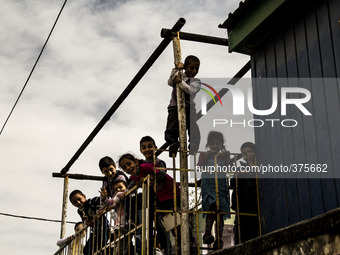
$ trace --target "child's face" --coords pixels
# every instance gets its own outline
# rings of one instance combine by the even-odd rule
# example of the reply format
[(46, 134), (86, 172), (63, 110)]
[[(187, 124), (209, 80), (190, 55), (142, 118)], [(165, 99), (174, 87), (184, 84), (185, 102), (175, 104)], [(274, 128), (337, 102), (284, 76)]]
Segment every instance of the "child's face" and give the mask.
[(145, 141), (140, 144), (140, 150), (142, 154), (143, 154), (146, 159), (150, 161), (153, 160), (153, 155), (154, 151), (156, 148), (153, 142), (151, 141)]
[(132, 175), (136, 175), (137, 173), (137, 169), (138, 163), (136, 159), (135, 161), (125, 158), (122, 161), (121, 159), (120, 165), (124, 172), (125, 171), (127, 174)]
[(114, 185), (114, 189), (115, 193), (120, 192), (124, 192), (126, 191), (126, 187), (124, 183), (125, 182), (119, 182)]
[(213, 151), (217, 151), (217, 152), (221, 150), (223, 146), (223, 141), (219, 140), (221, 139), (215, 138), (209, 143), (209, 148)]
[(78, 224), (75, 228), (75, 233), (77, 233), (82, 229), (84, 228), (84, 224)]
[(112, 179), (114, 176), (116, 172), (116, 167), (113, 165), (109, 165), (111, 166), (103, 167), (101, 170), (104, 175), (109, 179)]
[(191, 61), (185, 68), (185, 72), (186, 76), (190, 78), (194, 78), (197, 74), (199, 70), (200, 63), (198, 62)]
[(86, 196), (84, 195), (78, 194), (74, 194), (71, 198), (70, 200), (73, 206), (78, 207), (76, 208), (81, 208), (83, 207), (85, 202), (86, 202)]
[(243, 159), (247, 162), (254, 162), (255, 158), (255, 153), (251, 147), (246, 147), (241, 150), (242, 156)]
[[(84, 228), (84, 224), (78, 224), (75, 229), (75, 233), (77, 233), (82, 229)], [(83, 230), (83, 232), (81, 234), (82, 237), (84, 237), (86, 233), (86, 230)]]

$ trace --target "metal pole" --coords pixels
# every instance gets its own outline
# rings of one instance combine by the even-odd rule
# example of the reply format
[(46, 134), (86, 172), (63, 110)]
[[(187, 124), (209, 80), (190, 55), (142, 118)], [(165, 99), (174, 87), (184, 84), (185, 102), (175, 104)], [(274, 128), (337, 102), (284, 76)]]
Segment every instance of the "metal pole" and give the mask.
[(66, 231), (66, 225), (67, 211), (68, 193), (68, 177), (67, 174), (64, 178), (64, 182), (63, 197), (62, 213), (61, 226), (61, 232), (60, 237), (61, 239), (65, 237)]
[(147, 253), (147, 235), (146, 230), (147, 222), (146, 214), (147, 200), (148, 198), (147, 193), (148, 193), (147, 189), (147, 185), (144, 180), (144, 182), (142, 184), (142, 191), (143, 189), (142, 196), (142, 240), (141, 249), (142, 255), (146, 255)]
[[(185, 40), (203, 43), (205, 43), (223, 46), (228, 46), (228, 39), (216, 37), (207, 36), (205, 35), (195, 34), (191, 33), (179, 32), (179, 38), (180, 36), (181, 40)], [(171, 31), (173, 30), (163, 28), (161, 31), (161, 37), (164, 38), (171, 36), (173, 37), (176, 32)]]
[[(181, 255), (189, 255), (190, 253), (189, 223), (189, 215), (187, 211), (189, 210), (188, 205), (188, 171), (180, 171), (180, 178), (181, 188), (180, 192), (181, 196), (181, 209), (182, 213), (181, 218)], [(180, 169), (188, 169), (187, 156), (187, 147), (186, 124), (186, 119), (185, 98), (184, 91), (176, 83), (177, 95), (177, 103), (178, 113), (179, 129), (180, 151)], [(179, 36), (173, 38), (174, 57), (175, 61), (175, 65), (182, 62), (181, 55), (181, 50)]]
[(181, 233), (178, 233), (177, 228), (177, 199), (176, 186), (177, 188), (176, 181), (176, 163), (175, 156), (176, 155), (172, 154), (173, 168), (173, 182), (174, 206), (174, 215), (175, 215), (174, 219), (174, 223), (175, 241), (175, 255), (179, 255), (178, 252), (178, 248), (181, 244), (178, 243), (178, 235)]
[[(216, 214), (216, 235), (215, 240), (216, 240), (218, 245), (217, 246), (218, 249), (222, 249), (224, 247), (220, 247), (220, 231), (222, 231), (223, 231), (223, 227), (222, 230), (220, 228), (220, 216), (221, 218), (220, 212), (219, 195), (218, 179), (218, 175), (217, 171), (215, 171), (215, 186), (216, 204), (217, 211)], [(214, 159), (214, 163), (215, 169), (217, 169), (217, 157), (215, 154)], [(223, 215), (222, 216), (223, 218)]]
[[(69, 174), (67, 175), (69, 179), (84, 180), (90, 180), (103, 181), (104, 177), (100, 176), (95, 176), (80, 174)], [(66, 176), (60, 173), (52, 173), (52, 177), (63, 178)]]
[(197, 254), (201, 254), (200, 251), (200, 243), (199, 234), (200, 236), (199, 229), (199, 218), (198, 201), (197, 196), (198, 198), (197, 189), (198, 191), (197, 178), (197, 172), (196, 168), (197, 164), (196, 158), (197, 160), (197, 154), (195, 154), (194, 157), (194, 167), (195, 187), (195, 207), (196, 225), (196, 230), (197, 246)]

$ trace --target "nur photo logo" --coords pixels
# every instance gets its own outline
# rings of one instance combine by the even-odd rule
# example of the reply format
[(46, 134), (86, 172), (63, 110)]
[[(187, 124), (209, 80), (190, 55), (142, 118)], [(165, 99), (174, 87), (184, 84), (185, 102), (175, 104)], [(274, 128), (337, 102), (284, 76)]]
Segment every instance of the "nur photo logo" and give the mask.
[[(213, 95), (210, 91), (206, 89), (201, 87), (200, 89), (205, 92), (210, 96), (216, 106), (217, 103), (215, 97), (216, 96), (217, 97), (219, 101), (221, 106), (223, 106), (222, 103), (221, 99), (219, 95), (215, 89), (211, 86), (205, 83), (202, 83), (201, 81), (201, 85), (202, 85), (210, 89), (215, 95), (215, 96)], [(207, 107), (206, 109), (207, 104), (206, 97), (202, 96), (201, 101), (201, 109), (202, 115), (206, 115), (207, 113)]]
[[(310, 110), (312, 96), (308, 86), (303, 86), (309, 81), (305, 79), (259, 79), (244, 79), (237, 85), (224, 84), (226, 82), (217, 79), (205, 83), (201, 82), (201, 90), (206, 93), (201, 93), (201, 114), (206, 116), (208, 105), (213, 103), (216, 109), (210, 117), (214, 117), (212, 124), (214, 128), (218, 126), (225, 125), (232, 127), (249, 127), (254, 128), (269, 125), (272, 127), (279, 125), (283, 127), (296, 127), (298, 123), (297, 115), (302, 117), (313, 116)], [(225, 95), (225, 91), (229, 92), (222, 105), (221, 95)], [(214, 87), (206, 83), (214, 84)], [(259, 94), (260, 90), (264, 94)], [(207, 99), (211, 102), (207, 104)]]

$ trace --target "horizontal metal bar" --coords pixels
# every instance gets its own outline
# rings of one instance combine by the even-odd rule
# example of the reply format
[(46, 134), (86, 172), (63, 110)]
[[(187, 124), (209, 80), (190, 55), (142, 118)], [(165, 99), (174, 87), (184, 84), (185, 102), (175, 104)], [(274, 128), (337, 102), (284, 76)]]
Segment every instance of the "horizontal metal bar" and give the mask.
[[(66, 175), (70, 178), (69, 179), (88, 180), (93, 180), (102, 181), (104, 177), (100, 176), (93, 176), (81, 174), (68, 174)], [(56, 177), (63, 178), (65, 177), (65, 174), (57, 173), (52, 173), (52, 177)]]
[[(81, 174), (67, 174), (69, 178), (69, 179), (86, 180), (90, 180), (103, 181), (103, 178), (105, 177), (97, 176), (93, 176)], [(52, 177), (60, 178), (64, 178), (65, 176), (65, 174), (57, 173), (52, 173)], [(188, 183), (189, 187), (195, 187), (195, 184), (193, 183)], [(129, 190), (129, 193), (126, 194), (128, 194), (132, 192), (134, 189), (133, 190)], [(177, 184), (179, 185), (180, 183), (178, 182)]]
[[(197, 42), (204, 43), (219, 45), (224, 46), (228, 46), (228, 39), (224, 38), (215, 37), (197, 34), (183, 32), (179, 32), (179, 36), (181, 40), (185, 40)], [(161, 37), (164, 38), (177, 36), (177, 32), (173, 32), (173, 31), (169, 29), (163, 28), (161, 31)]]

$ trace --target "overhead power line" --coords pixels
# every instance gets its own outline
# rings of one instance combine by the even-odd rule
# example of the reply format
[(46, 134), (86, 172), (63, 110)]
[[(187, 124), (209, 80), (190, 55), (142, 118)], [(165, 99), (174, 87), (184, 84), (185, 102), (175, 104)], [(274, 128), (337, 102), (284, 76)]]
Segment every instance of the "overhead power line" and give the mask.
[(46, 46), (53, 31), (56, 25), (63, 10), (67, 2), (67, 0), (65, 0), (63, 5), (57, 17), (43, 46), (37, 59), (34, 64), (32, 69), (24, 85), (11, 110), (5, 122), (4, 123), (0, 132), (0, 136), (1, 135), (4, 129), (16, 106), (28, 83), (39, 60)]
[[(26, 219), (33, 220), (43, 221), (52, 222), (60, 223), (62, 221), (60, 220), (54, 220), (42, 218), (35, 217), (23, 216), (10, 214), (4, 213), (0, 213), (0, 215), (11, 217)], [(75, 224), (76, 222), (67, 221), (67, 223)]]

